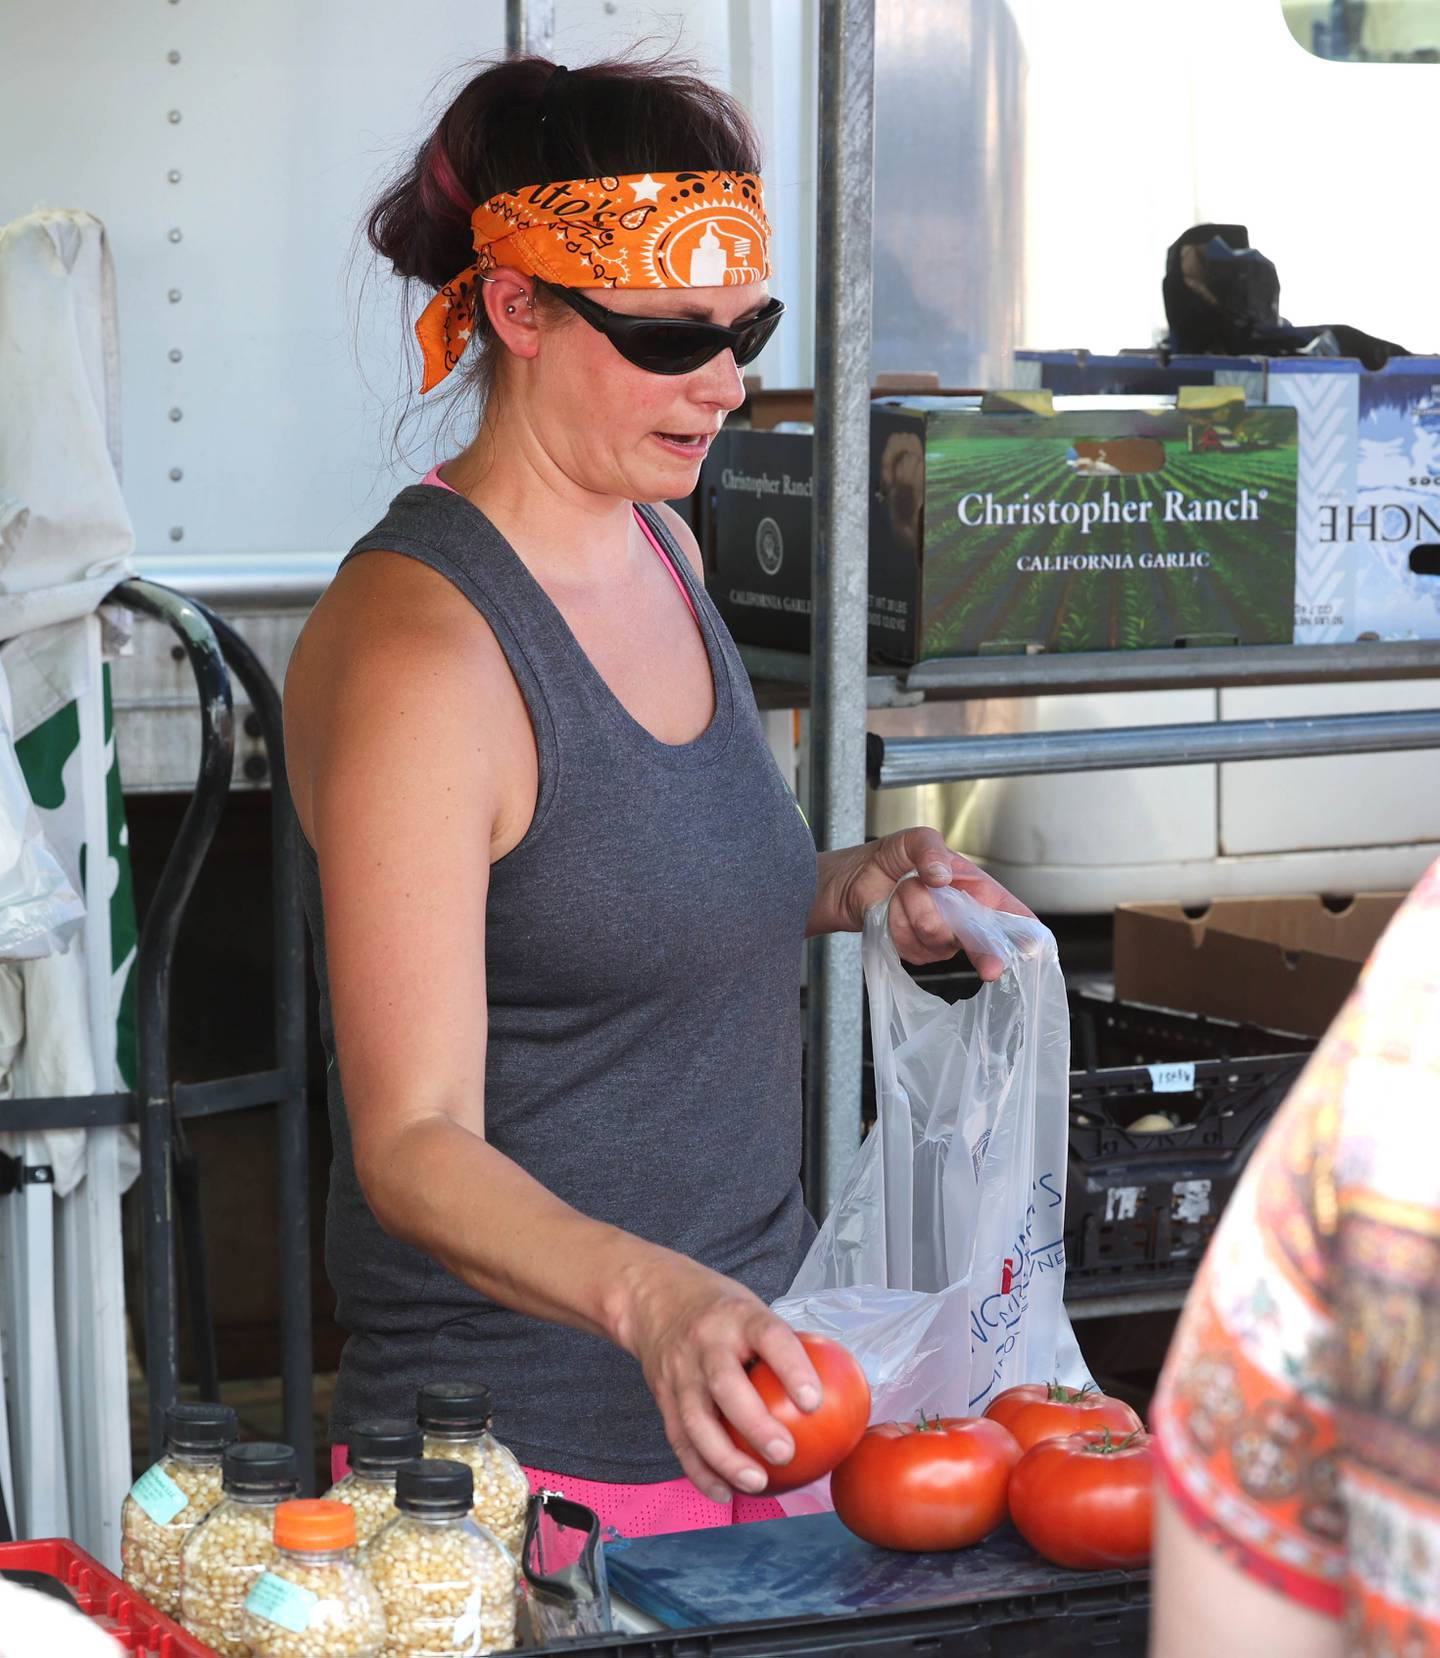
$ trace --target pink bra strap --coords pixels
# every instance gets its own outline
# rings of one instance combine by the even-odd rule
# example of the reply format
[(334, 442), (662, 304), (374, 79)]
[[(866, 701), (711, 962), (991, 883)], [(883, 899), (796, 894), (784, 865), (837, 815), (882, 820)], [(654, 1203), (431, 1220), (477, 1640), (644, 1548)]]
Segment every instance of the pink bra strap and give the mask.
[[(698, 614), (688, 589), (668, 553), (654, 534), (645, 519), (636, 507), (635, 516), (647, 540), (664, 564), (666, 569), (680, 592), (696, 624), (700, 625)], [(438, 464), (421, 481), (423, 485), (432, 485), (458, 493), (439, 476)]]
[(661, 559), (666, 569), (680, 592), (697, 626), (701, 624), (689, 591), (669, 554), (660, 542), (639, 510), (634, 508), (635, 516), (645, 536)]

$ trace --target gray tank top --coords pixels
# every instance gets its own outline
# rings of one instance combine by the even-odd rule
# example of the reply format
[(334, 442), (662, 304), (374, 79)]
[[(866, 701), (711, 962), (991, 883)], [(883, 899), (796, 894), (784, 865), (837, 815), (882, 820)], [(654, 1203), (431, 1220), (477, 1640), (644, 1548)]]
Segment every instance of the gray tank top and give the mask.
[[(702, 627), (715, 689), (715, 716), (696, 741), (672, 747), (655, 739), (627, 713), (589, 661), (553, 603), (488, 519), (465, 498), (431, 485), (405, 488), (349, 555), (386, 548), (437, 569), (477, 607), (495, 633), (528, 704), (539, 756), (534, 822), (519, 845), (491, 867), (486, 926), (489, 1028), (485, 1088), (486, 1139), (576, 1210), (687, 1255), (743, 1283), (768, 1302), (787, 1289), (815, 1231), (799, 1187), (801, 1131), (799, 982), (804, 928), (817, 883), (813, 840), (765, 742), (746, 674), (722, 621), (655, 514), (640, 509), (685, 584)], [(482, 1381), (493, 1393), (496, 1435), (530, 1466), (586, 1479), (643, 1484), (681, 1475), (638, 1363), (600, 1337), (530, 1318), (482, 1297), (421, 1251), (393, 1239), (375, 1221), (357, 1181), (333, 1035), (317, 859), (302, 846), (302, 884), (315, 949), (333, 1145), (325, 1256), (346, 1335), (330, 1427), (337, 1443), (359, 1419), (413, 1415), (417, 1387), (431, 1380)]]

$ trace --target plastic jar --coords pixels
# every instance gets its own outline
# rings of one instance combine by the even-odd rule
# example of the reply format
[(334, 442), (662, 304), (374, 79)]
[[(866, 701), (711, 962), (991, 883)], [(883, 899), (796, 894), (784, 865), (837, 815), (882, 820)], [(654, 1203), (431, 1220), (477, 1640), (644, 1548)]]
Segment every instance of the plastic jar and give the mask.
[(355, 1511), (357, 1542), (362, 1548), (395, 1515), (395, 1483), (398, 1466), (423, 1456), (424, 1435), (416, 1424), (395, 1419), (365, 1423), (351, 1430), (348, 1437), (349, 1472), (326, 1493), (327, 1499), (345, 1502)]
[(514, 1455), (496, 1440), (489, 1431), (492, 1418), (491, 1395), (486, 1387), (452, 1383), (434, 1383), (419, 1389), (418, 1418), (425, 1435), (424, 1457), (458, 1461), (470, 1467), (474, 1480), (473, 1518), (497, 1537), (516, 1561), (520, 1560), (530, 1493), (527, 1477)]
[(276, 1506), (298, 1495), (297, 1455), (289, 1446), (271, 1443), (234, 1444), (223, 1454), (223, 1498), (187, 1539), (181, 1561), (180, 1622), (223, 1658), (248, 1658), (249, 1648), (241, 1634), (244, 1600), (257, 1578), (276, 1560), (273, 1532)]
[(164, 1430), (165, 1454), (133, 1484), (122, 1506), (122, 1572), (126, 1583), (168, 1616), (174, 1617), (179, 1608), (181, 1553), (186, 1537), (222, 1497), (221, 1460), (223, 1449), (236, 1438), (236, 1416), (229, 1406), (206, 1403), (178, 1403), (166, 1408)]
[(387, 1623), (386, 1658), (465, 1658), (512, 1649), (516, 1643), (517, 1573), (514, 1559), (473, 1516), (473, 1473), (466, 1463), (428, 1458), (406, 1464), (397, 1474), (395, 1497), (397, 1512), (362, 1555), (361, 1563), (382, 1597)]
[(354, 1560), (355, 1514), (348, 1505), (323, 1498), (282, 1503), (274, 1513), (275, 1563), (256, 1580), (246, 1599), (242, 1630), (251, 1658), (380, 1658), (385, 1646), (385, 1614), (377, 1590)]

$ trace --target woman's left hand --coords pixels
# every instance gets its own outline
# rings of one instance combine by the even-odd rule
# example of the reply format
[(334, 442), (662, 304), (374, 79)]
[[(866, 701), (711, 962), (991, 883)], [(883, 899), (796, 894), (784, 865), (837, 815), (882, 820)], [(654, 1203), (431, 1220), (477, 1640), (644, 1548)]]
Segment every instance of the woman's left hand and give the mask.
[[(858, 846), (821, 855), (821, 878), (816, 921), (809, 931), (861, 930), (867, 909), (895, 892), (889, 913), (891, 933), (901, 958), (917, 966), (950, 958), (963, 946), (933, 899), (932, 890), (947, 886), (962, 890), (986, 907), (1028, 917), (1034, 913), (991, 877), (948, 848), (938, 830), (916, 826)], [(1004, 964), (994, 955), (967, 952), (982, 980), (1000, 978)], [(914, 871), (918, 879), (902, 882), (902, 877)]]

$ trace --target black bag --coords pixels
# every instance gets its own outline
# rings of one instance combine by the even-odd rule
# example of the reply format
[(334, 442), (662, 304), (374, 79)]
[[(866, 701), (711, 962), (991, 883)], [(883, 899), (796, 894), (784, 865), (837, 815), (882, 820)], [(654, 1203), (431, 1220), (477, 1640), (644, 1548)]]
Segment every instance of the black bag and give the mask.
[(1275, 265), (1250, 245), (1246, 226), (1202, 223), (1186, 231), (1169, 247), (1162, 293), (1170, 332), (1165, 345), (1170, 354), (1289, 356), (1300, 355), (1356, 357), (1371, 371), (1384, 366), (1391, 356), (1409, 354), (1404, 347), (1344, 325), (1291, 327), (1279, 313), (1279, 280)]

